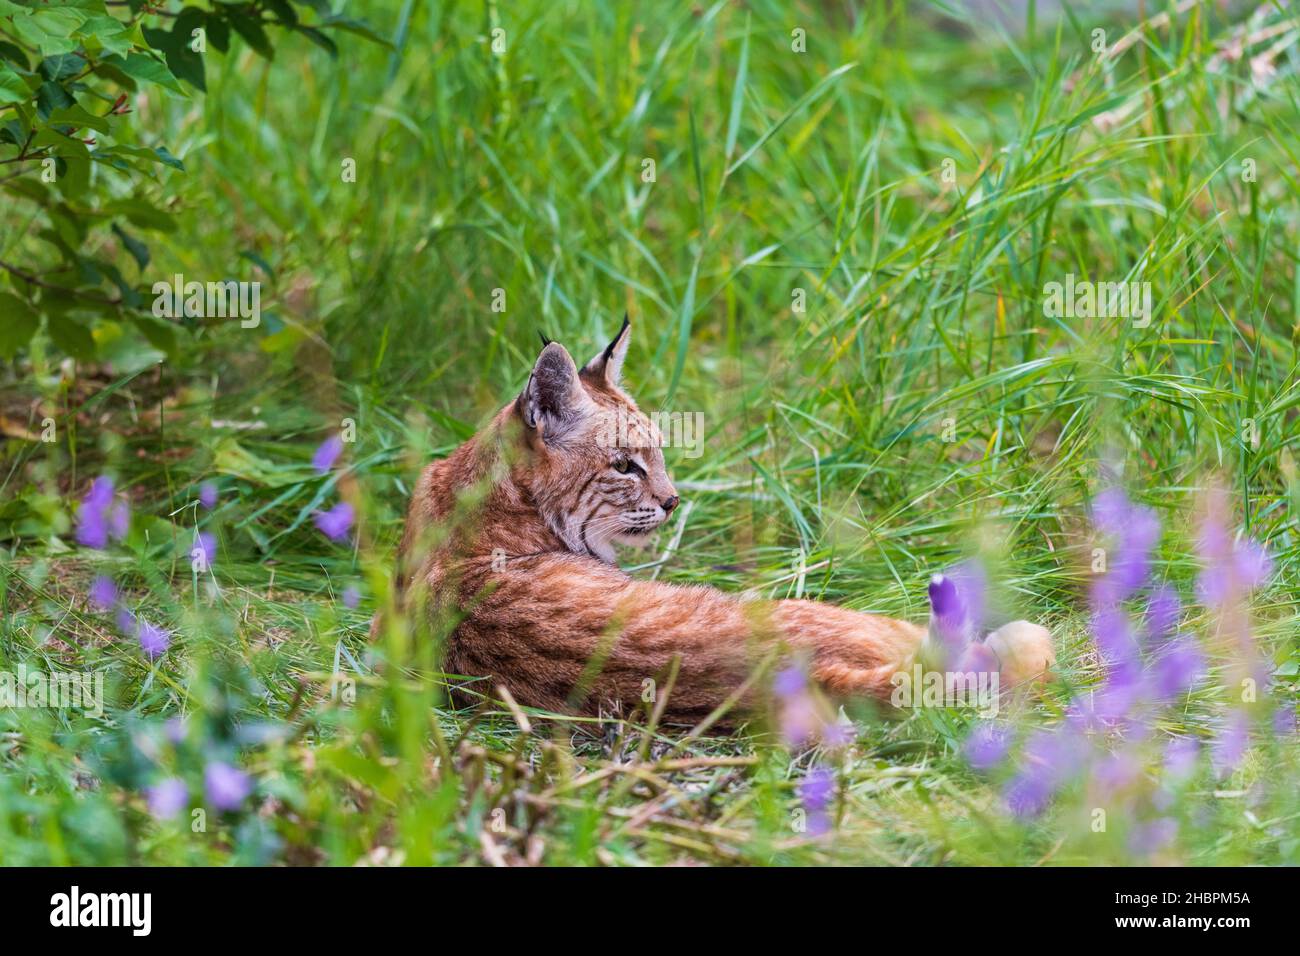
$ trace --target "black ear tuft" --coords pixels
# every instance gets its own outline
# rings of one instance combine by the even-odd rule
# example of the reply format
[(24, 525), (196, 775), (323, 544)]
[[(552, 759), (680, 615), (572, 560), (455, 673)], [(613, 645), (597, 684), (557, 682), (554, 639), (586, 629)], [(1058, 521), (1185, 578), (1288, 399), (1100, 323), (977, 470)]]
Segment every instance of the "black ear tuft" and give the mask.
[(582, 374), (585, 378), (614, 387), (618, 387), (621, 377), (621, 372), (630, 339), (630, 321), (626, 312), (619, 332), (607, 346), (582, 368)]
[(549, 339), (544, 333), (539, 330), (538, 333), (544, 348), (550, 344), (552, 340)]
[(606, 348), (604, 354), (604, 359), (608, 362), (612, 357), (616, 347), (626, 331), (630, 328), (630, 321), (627, 313), (625, 311), (622, 324), (618, 333), (613, 340)]

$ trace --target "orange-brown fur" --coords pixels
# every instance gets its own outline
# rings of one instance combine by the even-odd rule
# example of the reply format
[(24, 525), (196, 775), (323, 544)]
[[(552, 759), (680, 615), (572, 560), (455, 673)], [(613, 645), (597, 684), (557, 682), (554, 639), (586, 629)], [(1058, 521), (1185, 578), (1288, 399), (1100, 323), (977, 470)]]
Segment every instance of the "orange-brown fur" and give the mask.
[[(666, 473), (650, 427), (617, 383), (627, 336), (626, 324), (618, 339), (580, 372), (560, 345), (547, 345), (523, 394), (500, 411), (486, 430), (425, 470), (413, 494), (399, 558), (399, 603), (410, 612), (449, 621), (449, 614), (461, 618), (445, 641), (445, 669), (450, 673), (490, 677), (488, 687), (503, 685), (519, 703), (552, 710), (592, 713), (614, 706), (629, 710), (640, 702), (647, 678), (662, 688), (675, 656), (680, 666), (664, 712), (667, 720), (697, 721), (742, 689), (760, 661), (792, 652), (806, 657), (811, 678), (832, 695), (888, 698), (893, 673), (909, 666), (926, 632), (918, 625), (807, 600), (752, 601), (711, 588), (633, 579), (612, 563), (610, 542), (597, 539), (593, 531), (632, 520), (665, 521), (677, 494)], [(631, 440), (602, 445), (597, 429), (619, 410), (637, 423)], [(645, 468), (633, 481), (615, 469), (630, 449)], [(600, 514), (606, 493), (615, 501), (609, 519)], [(755, 698), (742, 694), (740, 712)]]

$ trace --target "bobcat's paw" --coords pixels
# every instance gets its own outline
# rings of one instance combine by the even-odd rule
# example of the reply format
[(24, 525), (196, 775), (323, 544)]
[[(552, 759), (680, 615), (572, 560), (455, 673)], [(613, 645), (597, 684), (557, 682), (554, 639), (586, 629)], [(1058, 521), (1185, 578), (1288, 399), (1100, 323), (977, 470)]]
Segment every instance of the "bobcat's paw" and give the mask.
[(1009, 623), (989, 634), (985, 643), (997, 655), (1001, 677), (1004, 683), (1011, 686), (1047, 677), (1056, 660), (1049, 633), (1046, 628), (1023, 620)]

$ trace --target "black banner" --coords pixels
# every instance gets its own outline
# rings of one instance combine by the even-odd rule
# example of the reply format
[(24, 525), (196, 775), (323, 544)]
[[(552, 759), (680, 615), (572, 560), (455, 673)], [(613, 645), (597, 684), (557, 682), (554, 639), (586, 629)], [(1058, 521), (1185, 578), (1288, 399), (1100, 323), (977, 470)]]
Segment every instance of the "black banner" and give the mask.
[(0, 870), (8, 942), (31, 936), (100, 938), (130, 945), (147, 941), (233, 940), (372, 944), (391, 932), (455, 930), (590, 936), (608, 921), (609, 932), (626, 933), (628, 918), (692, 926), (692, 945), (713, 934), (732, 949), (742, 944), (737, 929), (797, 919), (811, 930), (819, 920), (845, 931), (844, 916), (857, 913), (871, 940), (917, 941), (934, 931), (950, 944), (956, 933), (973, 942), (1044, 929), (1073, 940), (1100, 937), (1183, 940), (1191, 933), (1226, 942), (1237, 934), (1287, 928), (1288, 873), (1261, 869), (993, 869), (649, 870), (569, 870), (508, 874), (483, 869), (62, 869)]

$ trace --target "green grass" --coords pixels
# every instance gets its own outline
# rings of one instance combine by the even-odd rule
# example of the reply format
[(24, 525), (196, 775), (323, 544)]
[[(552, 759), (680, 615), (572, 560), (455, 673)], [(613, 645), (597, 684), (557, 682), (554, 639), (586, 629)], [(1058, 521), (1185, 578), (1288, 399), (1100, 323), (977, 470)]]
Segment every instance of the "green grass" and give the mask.
[[(1091, 831), (1095, 793), (1071, 792), (1042, 818), (1022, 823), (1002, 810), (998, 779), (976, 775), (957, 752), (970, 715), (930, 710), (893, 720), (860, 713), (860, 740), (845, 753), (790, 752), (761, 724), (730, 738), (530, 713), (531, 733), (504, 707), (451, 711), (429, 648), (367, 642), (414, 477), (423, 463), (454, 448), (521, 387), (543, 331), (582, 358), (605, 343), (626, 309), (635, 323), (626, 379), (643, 408), (701, 412), (707, 429), (702, 456), (667, 455), (689, 509), (678, 549), (638, 574), (923, 618), (927, 575), (979, 551), (995, 566), (1006, 610), (1051, 624), (1061, 660), (1058, 684), (1019, 708), (1029, 725), (1056, 724), (1069, 696), (1098, 678), (1086, 607), (1093, 537), (1086, 510), (1108, 464), (1165, 525), (1153, 575), (1183, 592), (1188, 631), (1209, 633), (1215, 621), (1192, 601), (1196, 509), (1216, 480), (1229, 488), (1235, 521), (1274, 553), (1275, 575), (1255, 601), (1255, 631), (1290, 700), (1299, 663), (1296, 542), (1300, 208), (1298, 58), (1290, 47), (1253, 83), (1249, 59), (1223, 56), (1233, 38), (1281, 24), (1251, 55), (1300, 32), (1285, 9), (1229, 18), (1208, 3), (1147, 29), (1077, 11), (1010, 32), (955, 26), (932, 8), (880, 2), (853, 16), (837, 4), (530, 3), (410, 3), (363, 12), (400, 50), (344, 42), (337, 62), (301, 38), (286, 39), (270, 66), (242, 46), (209, 57), (207, 99), (148, 101), (138, 111), (189, 170), (166, 173), (156, 189), (180, 224), (139, 279), (260, 277), (268, 313), (258, 330), (211, 319), (185, 335), (181, 359), (164, 363), (132, 329), (105, 321), (96, 332), (111, 362), (72, 367), (40, 339), (3, 374), (6, 422), (59, 421), (58, 443), (6, 440), (0, 494), (0, 668), (105, 670), (109, 689), (104, 718), (46, 709), (0, 711), (0, 863), (663, 863), (1124, 863), (1123, 825)], [(1164, 858), (1196, 864), (1300, 863), (1296, 740), (1262, 738), (1230, 780), (1202, 770), (1176, 794), (1182, 836)], [(147, 815), (142, 787), (175, 773), (199, 790), (204, 758), (236, 760), (258, 780), (248, 811), (209, 817), (205, 833)], [(1043, 286), (1071, 274), (1096, 281), (1149, 280), (1152, 321), (1046, 317)], [(344, 489), (365, 505), (359, 547), (330, 546), (310, 521), (339, 491), (307, 465), (314, 447), (347, 417), (357, 424)], [(130, 489), (136, 516), (130, 539), (102, 555), (76, 546), (70, 531), (76, 501), (100, 472)], [(143, 614), (176, 629), (172, 650), (154, 667), (83, 599), (92, 574), (111, 572)], [(815, 761), (837, 768), (835, 835), (813, 840), (793, 829), (797, 781)], [(1207, 732), (1229, 700), (1212, 681), (1162, 716), (1153, 737)], [(221, 542), (212, 576), (192, 574), (187, 554), (196, 520)], [(187, 715), (187, 744), (162, 743), (162, 720)], [(195, 488), (209, 478), (222, 487), (217, 511), (200, 511)], [(1097, 26), (1124, 51), (1100, 60), (1089, 48)], [(365, 594), (356, 610), (338, 600), (349, 584)], [(503, 57), (489, 49), (494, 25), (507, 31)], [(806, 53), (791, 52), (793, 29), (806, 29)]]

